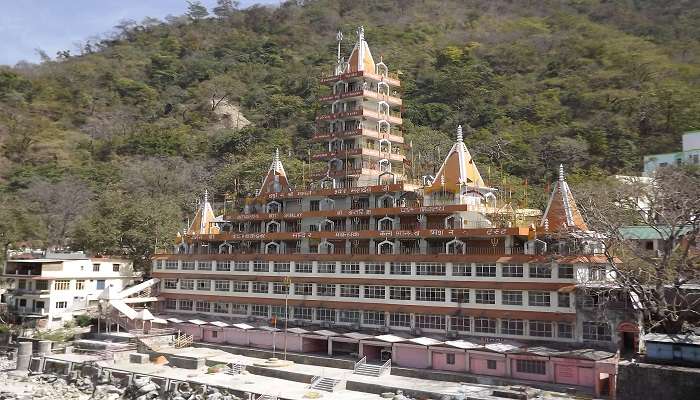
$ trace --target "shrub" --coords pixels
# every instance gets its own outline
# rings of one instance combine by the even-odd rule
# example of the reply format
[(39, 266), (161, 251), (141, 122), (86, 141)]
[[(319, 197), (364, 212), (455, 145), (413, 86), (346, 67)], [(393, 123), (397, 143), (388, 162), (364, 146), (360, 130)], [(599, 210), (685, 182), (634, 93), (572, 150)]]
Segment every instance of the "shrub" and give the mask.
[(88, 326), (92, 324), (93, 320), (90, 316), (83, 314), (84, 315), (79, 315), (75, 317), (75, 323), (80, 327), (84, 327)]

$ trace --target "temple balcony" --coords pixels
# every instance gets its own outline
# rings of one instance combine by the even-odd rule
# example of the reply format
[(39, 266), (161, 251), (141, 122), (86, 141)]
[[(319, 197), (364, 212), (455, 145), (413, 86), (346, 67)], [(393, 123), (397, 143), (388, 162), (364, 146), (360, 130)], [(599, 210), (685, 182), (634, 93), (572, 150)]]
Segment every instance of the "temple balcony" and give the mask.
[(363, 71), (354, 71), (352, 72), (347, 72), (339, 74), (334, 74), (321, 77), (320, 82), (322, 84), (334, 84), (339, 81), (355, 78), (362, 77), (375, 82), (379, 82), (383, 81), (393, 87), (400, 87), (400, 81), (397, 73), (378, 74), (373, 72)]
[(317, 160), (329, 160), (335, 158), (343, 160), (347, 157), (356, 156), (366, 156), (377, 160), (384, 159), (388, 159), (392, 161), (403, 161), (406, 157), (399, 152), (389, 152), (371, 148), (355, 148), (351, 149), (343, 149), (335, 151), (317, 153), (312, 156), (312, 159)]
[(393, 106), (401, 107), (402, 103), (402, 99), (398, 97), (389, 95), (385, 93), (378, 91), (366, 89), (359, 89), (350, 91), (322, 96), (318, 97), (318, 100), (325, 103), (331, 103), (339, 100), (356, 98), (361, 99), (370, 99), (378, 101), (384, 101)]
[(362, 117), (367, 119), (376, 121), (385, 120), (393, 125), (401, 125), (403, 121), (400, 112), (393, 111), (385, 112), (381, 112), (369, 109), (363, 106), (358, 106), (353, 109), (332, 113), (321, 114), (316, 117), (316, 121), (333, 121), (335, 120), (353, 117)]
[(375, 129), (363, 127), (363, 128), (341, 131), (332, 132), (326, 131), (318, 131), (313, 135), (312, 140), (316, 142), (322, 142), (337, 138), (344, 138), (356, 136), (361, 136), (376, 139), (386, 139), (396, 143), (405, 143), (401, 129), (392, 128), (389, 132), (382, 131), (382, 133)]

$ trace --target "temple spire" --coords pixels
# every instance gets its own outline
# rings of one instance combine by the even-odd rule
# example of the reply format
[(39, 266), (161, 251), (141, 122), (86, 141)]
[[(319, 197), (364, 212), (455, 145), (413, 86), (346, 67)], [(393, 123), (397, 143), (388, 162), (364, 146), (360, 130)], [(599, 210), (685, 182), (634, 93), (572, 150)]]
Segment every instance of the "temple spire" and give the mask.
[(219, 228), (213, 223), (217, 220), (208, 198), (208, 190), (205, 189), (202, 200), (201, 200), (197, 211), (194, 218), (188, 226), (187, 234), (211, 234), (219, 232)]
[(460, 125), (458, 125), (457, 130), (457, 142), (463, 142), (463, 135), (462, 126)]
[(430, 191), (441, 190), (445, 188), (452, 192), (461, 192), (462, 186), (482, 188), (485, 188), (485, 184), (481, 176), (469, 151), (463, 141), (463, 130), (461, 125), (457, 127), (456, 140), (446, 157), (433, 182), (432, 186), (426, 190)]
[(285, 191), (291, 191), (282, 162), (280, 158), (279, 148), (276, 148), (271, 165), (266, 175), (263, 179), (263, 182), (259, 191), (259, 194), (274, 193)]
[(575, 230), (586, 231), (588, 228), (576, 205), (574, 197), (566, 181), (563, 164), (559, 165), (559, 176), (550, 196), (547, 207), (544, 214), (540, 225), (546, 231), (551, 230), (555, 231), (562, 230)]

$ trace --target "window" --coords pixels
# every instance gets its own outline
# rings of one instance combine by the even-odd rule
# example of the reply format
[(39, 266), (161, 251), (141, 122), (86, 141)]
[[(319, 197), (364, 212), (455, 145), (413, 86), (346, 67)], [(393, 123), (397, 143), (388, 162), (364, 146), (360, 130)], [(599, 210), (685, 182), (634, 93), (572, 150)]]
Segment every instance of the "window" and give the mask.
[(390, 299), (395, 300), (411, 300), (411, 287), (397, 286), (390, 286)]
[(459, 263), (460, 264), (457, 263), (453, 264), (452, 273), (453, 276), (471, 276), (472, 268), (471, 264)]
[(27, 281), (24, 279), (19, 279), (17, 285), (17, 289), (21, 289), (20, 290), (28, 288), (27, 287)]
[(425, 287), (416, 287), (416, 300), (420, 301), (445, 302), (445, 288)]
[(70, 280), (55, 280), (54, 283), (54, 290), (68, 290), (70, 287)]
[(445, 316), (441, 315), (415, 315), (415, 323), (417, 328), (426, 329), (438, 329), (443, 330), (446, 328), (445, 321)]
[(270, 309), (270, 314), (275, 317), (279, 319), (285, 319), (288, 315), (288, 310), (283, 306), (271, 306)]
[(103, 290), (105, 288), (106, 282), (105, 280), (97, 280), (96, 283), (96, 289), (99, 290)]
[(502, 267), (502, 277), (523, 277), (523, 265), (515, 264), (504, 264)]
[(449, 365), (454, 365), (456, 357), (455, 358), (455, 353), (447, 353), (446, 356), (446, 363)]
[(218, 336), (218, 331), (211, 331), (212, 337), (213, 338), (217, 338)]
[(594, 281), (600, 281), (605, 280), (606, 276), (606, 266), (604, 265), (591, 265), (589, 268), (589, 280)]
[(274, 282), (273, 285), (273, 293), (282, 295), (283, 294), (289, 294), (289, 285), (283, 282)]
[(92, 271), (95, 272), (100, 272), (100, 264), (92, 264)]
[(229, 272), (231, 269), (231, 262), (229, 261), (217, 261), (216, 264), (216, 270), (218, 271), (225, 272)]
[(228, 314), (229, 310), (229, 303), (214, 302), (213, 307), (213, 312), (215, 313)]
[[(163, 267), (163, 261), (161, 260), (155, 260), (154, 259), (153, 264), (156, 270), (157, 269), (162, 269)], [(82, 267), (81, 265), (81, 271), (85, 270), (84, 269), (83, 265)]]
[[(85, 280), (76, 280), (76, 290), (85, 290)], [(39, 290), (38, 286), (37, 289), (38, 290)], [(37, 283), (39, 282), (38, 280)]]
[(316, 311), (317, 320), (322, 321), (336, 322), (335, 321), (335, 310), (331, 309), (321, 308), (317, 308)]
[(385, 297), (386, 289), (385, 291), (385, 286), (381, 285), (368, 285), (364, 286), (364, 298), (384, 299)]
[(522, 336), (524, 333), (524, 320), (514, 319), (511, 320), (507, 319), (502, 319), (501, 322), (501, 334), (508, 335), (513, 335)]
[(470, 317), (466, 316), (452, 316), (450, 323), (450, 330), (454, 331), (463, 332), (469, 332), (471, 329), (471, 321)]
[(517, 372), (532, 374), (545, 375), (546, 373), (546, 368), (545, 361), (533, 360), (525, 360), (518, 359), (516, 362), (516, 368)]
[(256, 272), (269, 272), (269, 262), (265, 261), (254, 261), (253, 266), (253, 271)]
[(310, 203), (310, 211), (319, 211), (320, 207), (320, 200), (311, 200)]
[(209, 291), (211, 288), (211, 281), (209, 280), (204, 280), (198, 279), (197, 282), (197, 290), (202, 291)]
[(529, 335), (536, 337), (552, 337), (552, 323), (548, 321), (529, 321)]
[(360, 311), (352, 310), (340, 310), (339, 313), (339, 322), (346, 323), (359, 323), (360, 321), (361, 315)]
[(497, 361), (495, 360), (487, 360), (487, 369), (497, 370)]
[(269, 307), (266, 305), (261, 305), (253, 304), (251, 307), (251, 315), (257, 317), (265, 317), (265, 318), (269, 317)]
[(39, 280), (35, 282), (35, 286), (36, 290), (48, 290), (49, 288), (49, 282), (44, 280)]
[(550, 293), (541, 291), (528, 291), (528, 306), (546, 307), (550, 307)]
[(175, 279), (165, 279), (163, 282), (163, 287), (166, 289), (177, 289), (177, 280)]
[(192, 279), (185, 279), (180, 281), (180, 289), (183, 290), (194, 290), (194, 280)]
[(249, 282), (247, 281), (232, 281), (232, 290), (233, 292), (244, 293), (248, 292)]
[(252, 282), (252, 292), (255, 293), (268, 293), (269, 291), (269, 286), (267, 282)]
[(318, 273), (335, 273), (336, 267), (336, 263), (334, 262), (319, 262), (318, 265)]
[(444, 264), (440, 263), (416, 263), (416, 274), (419, 275), (442, 276), (446, 275), (446, 269)]
[(570, 293), (558, 293), (558, 307), (569, 308), (571, 303), (570, 297)]
[(385, 272), (385, 267), (384, 263), (365, 263), (365, 274), (384, 274)]
[(249, 270), (249, 262), (247, 261), (236, 261), (234, 265), (234, 271), (244, 272), (248, 272)]
[(529, 264), (529, 278), (551, 278), (551, 267), (547, 265), (543, 264)]
[(558, 278), (561, 279), (573, 279), (574, 277), (574, 269), (572, 264), (562, 264), (558, 265)]
[[(182, 270), (193, 270), (195, 269), (195, 265), (194, 261), (182, 261)], [(168, 268), (167, 263), (166, 261), (166, 269), (177, 269), (177, 261), (174, 261), (175, 265), (174, 264), (174, 268)]]
[(495, 304), (495, 290), (491, 289), (476, 289), (475, 292), (475, 302), (478, 304)]
[(582, 326), (583, 330), (583, 340), (602, 341), (611, 341), (611, 333), (610, 328), (608, 324), (603, 322), (584, 321)]
[(176, 310), (177, 308), (177, 300), (175, 299), (166, 299), (165, 304), (165, 308), (171, 310)]
[(389, 325), (393, 327), (411, 327), (411, 319), (410, 314), (404, 313), (390, 313)]
[(496, 269), (497, 269), (496, 265), (488, 264), (476, 264), (476, 276), (479, 277), (496, 277)]
[(334, 284), (317, 284), (317, 296), (326, 296), (330, 297), (335, 296), (336, 292), (336, 285)]
[(120, 272), (120, 269), (121, 265), (119, 264), (113, 264), (112, 267), (113, 272)]
[(273, 271), (275, 272), (279, 272), (283, 273), (287, 272), (291, 272), (291, 270), (290, 263), (286, 262), (275, 262), (273, 267)]
[(304, 320), (311, 321), (313, 318), (313, 309), (308, 307), (295, 307), (294, 310), (294, 319), (299, 320)]
[(363, 311), (363, 323), (367, 325), (374, 325), (385, 326), (385, 312), (369, 311)]
[(501, 292), (502, 305), (515, 305), (520, 306), (523, 304), (523, 300), (522, 291), (515, 291), (505, 290)]
[(480, 317), (474, 319), (474, 332), (479, 333), (489, 333), (493, 334), (496, 333), (496, 319)]
[(312, 273), (313, 271), (313, 264), (310, 262), (296, 262), (295, 265), (295, 272), (300, 273)]
[(193, 307), (193, 301), (191, 300), (179, 300), (179, 309), (181, 310), (192, 311)]
[(341, 263), (341, 273), (344, 274), (359, 274), (360, 272), (360, 267), (359, 263)]
[(231, 306), (231, 310), (232, 314), (241, 315), (247, 315), (248, 313), (248, 306), (249, 305), (245, 304), (232, 303)]
[(59, 309), (63, 309), (67, 308), (67, 302), (65, 301), (59, 301), (55, 303), (55, 308)]
[(409, 263), (393, 263), (395, 262), (391, 263), (390, 272), (393, 275), (411, 275), (411, 264)]
[(216, 280), (215, 283), (215, 291), (229, 292), (230, 288), (230, 281), (226, 280)]
[(567, 323), (559, 322), (557, 325), (557, 336), (560, 338), (573, 338), (573, 327), (571, 323)]
[(211, 271), (212, 269), (212, 262), (210, 261), (197, 261), (197, 270), (206, 271)]
[(294, 294), (297, 295), (303, 295), (307, 296), (313, 294), (313, 284), (309, 283), (295, 283), (294, 286)]
[(359, 297), (359, 285), (355, 285), (341, 284), (340, 287), (340, 296), (343, 297)]
[(196, 311), (199, 312), (210, 312), (211, 308), (211, 306), (209, 302), (205, 300), (199, 300), (195, 302), (196, 306)]
[(469, 303), (470, 301), (470, 293), (469, 289), (464, 289), (452, 288), (451, 291), (451, 301), (457, 303)]

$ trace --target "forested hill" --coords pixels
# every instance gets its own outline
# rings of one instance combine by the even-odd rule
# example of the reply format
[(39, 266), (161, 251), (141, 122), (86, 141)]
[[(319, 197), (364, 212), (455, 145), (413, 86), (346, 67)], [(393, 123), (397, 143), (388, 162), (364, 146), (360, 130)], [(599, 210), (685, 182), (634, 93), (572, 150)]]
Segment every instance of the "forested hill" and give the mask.
[[(219, 202), (224, 192), (254, 191), (275, 147), (279, 147), (290, 178), (299, 184), (314, 124), (320, 75), (330, 72), (335, 54), (335, 32), (340, 28), (345, 33), (344, 52), (350, 52), (356, 26), (364, 24), (368, 41), (376, 58), (382, 55), (391, 70), (400, 72), (403, 85), (405, 133), (422, 172), (430, 171), (447, 151), (457, 124), (465, 125), (465, 140), (491, 185), (506, 185), (521, 199), (527, 177), (530, 205), (541, 205), (543, 187), (563, 161), (574, 180), (614, 173), (638, 173), (643, 153), (677, 150), (682, 131), (700, 127), (700, 27), (700, 5), (693, 1), (631, 0), (471, 0), (375, 0), (331, 1), (289, 1), (276, 8), (255, 6), (241, 11), (222, 4), (214, 11), (190, 6), (190, 14), (165, 20), (121, 21), (113, 34), (34, 65), (0, 68), (0, 238), (4, 244), (25, 240), (64, 245), (67, 237), (75, 247), (104, 252), (126, 249), (131, 255), (148, 257), (157, 239), (160, 244), (170, 240), (206, 186)], [(226, 129), (216, 103), (224, 107), (236, 106), (252, 124), (242, 129)]]

